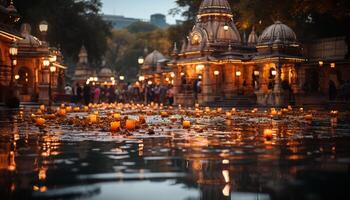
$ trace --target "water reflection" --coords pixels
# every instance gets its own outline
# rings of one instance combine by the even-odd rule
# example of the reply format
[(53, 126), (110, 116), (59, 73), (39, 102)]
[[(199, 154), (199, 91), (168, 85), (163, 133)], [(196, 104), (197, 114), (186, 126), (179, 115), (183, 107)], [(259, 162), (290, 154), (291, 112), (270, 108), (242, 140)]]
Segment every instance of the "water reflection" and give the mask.
[(146, 136), (140, 132), (127, 137), (100, 131), (75, 131), (68, 126), (45, 130), (40, 130), (24, 119), (25, 111), (0, 114), (0, 193), (4, 199), (187, 199), (300, 199), (329, 199), (326, 190), (335, 197), (348, 193), (344, 186), (349, 184), (350, 160), (350, 122), (346, 117), (331, 121), (325, 112), (312, 121), (281, 120), (263, 117), (254, 119), (249, 116), (233, 117), (229, 120), (222, 118), (192, 119), (196, 125), (189, 130), (183, 130), (180, 125), (164, 125), (169, 123), (163, 119), (151, 118), (159, 124), (153, 128), (157, 134), (153, 136)]

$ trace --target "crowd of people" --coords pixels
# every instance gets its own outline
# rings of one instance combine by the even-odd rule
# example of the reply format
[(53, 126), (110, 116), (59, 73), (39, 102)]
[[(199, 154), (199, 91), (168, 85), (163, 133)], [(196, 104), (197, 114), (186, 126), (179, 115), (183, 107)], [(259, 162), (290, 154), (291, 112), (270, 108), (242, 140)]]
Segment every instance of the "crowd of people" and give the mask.
[(129, 84), (111, 85), (97, 85), (87, 84), (83, 85), (77, 84), (72, 87), (68, 83), (65, 87), (65, 95), (69, 98), (72, 103), (80, 104), (99, 103), (106, 102), (104, 103), (123, 102), (131, 102), (148, 103), (153, 102), (158, 103), (162, 103), (165, 105), (172, 105), (174, 101), (174, 89), (171, 84), (167, 85), (152, 84), (145, 87), (138, 84)]

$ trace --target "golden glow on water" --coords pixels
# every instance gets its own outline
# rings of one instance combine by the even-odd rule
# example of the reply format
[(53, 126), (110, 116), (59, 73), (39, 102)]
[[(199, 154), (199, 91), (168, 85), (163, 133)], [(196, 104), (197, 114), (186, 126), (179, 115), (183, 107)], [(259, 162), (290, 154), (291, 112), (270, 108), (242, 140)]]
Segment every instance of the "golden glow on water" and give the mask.
[[(147, 105), (125, 104), (93, 104), (87, 109), (71, 109), (64, 115), (47, 119), (44, 127), (36, 127), (34, 119), (47, 115), (46, 111), (40, 114), (37, 110), (18, 112), (18, 121), (12, 121), (13, 126), (0, 128), (4, 134), (0, 149), (0, 175), (6, 178), (0, 185), (5, 184), (9, 193), (16, 193), (25, 188), (37, 193), (49, 193), (59, 188), (78, 186), (83, 182), (114, 183), (122, 185), (128, 182), (138, 182), (147, 181), (152, 184), (158, 180), (170, 180), (180, 184), (188, 184), (207, 197), (211, 194), (219, 199), (230, 198), (235, 192), (253, 189), (257, 191), (269, 181), (280, 181), (286, 178), (293, 180), (305, 169), (332, 169), (343, 172), (347, 170), (347, 160), (350, 156), (346, 149), (350, 141), (343, 136), (350, 125), (344, 113), (335, 113), (303, 110), (296, 108), (274, 109), (270, 110), (258, 108), (240, 109), (213, 108), (197, 106), (190, 108), (184, 106), (171, 108), (157, 104)], [(110, 124), (113, 120), (120, 122), (121, 131), (110, 132)], [(127, 120), (135, 120), (135, 128), (127, 130)], [(85, 116), (98, 115), (98, 123), (93, 123)], [(183, 127), (183, 121), (189, 121), (191, 125), (187, 128)], [(312, 115), (312, 120), (305, 118), (306, 115)], [(332, 119), (336, 119), (336, 126), (332, 125)], [(11, 179), (14, 174), (19, 179)], [(144, 116), (144, 120), (140, 120), (140, 116)], [(119, 114), (116, 120), (115, 113)], [(72, 188), (72, 193), (77, 192)], [(245, 183), (251, 183), (249, 187)]]

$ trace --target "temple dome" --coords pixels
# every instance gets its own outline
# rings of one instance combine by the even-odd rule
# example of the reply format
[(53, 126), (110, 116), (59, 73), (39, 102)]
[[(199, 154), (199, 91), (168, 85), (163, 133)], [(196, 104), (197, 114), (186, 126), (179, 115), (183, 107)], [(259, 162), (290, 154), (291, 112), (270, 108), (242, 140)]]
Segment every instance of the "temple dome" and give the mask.
[(256, 33), (254, 28), (253, 28), (251, 33), (249, 34), (247, 43), (249, 44), (247, 45), (256, 45), (258, 43), (258, 39), (259, 39), (257, 34)]
[(227, 0), (204, 0), (201, 4), (199, 10), (199, 15), (208, 14), (220, 13), (221, 14), (227, 14), (232, 15), (231, 9), (230, 5)]
[(113, 75), (113, 73), (111, 69), (109, 68), (105, 68), (107, 67), (103, 68), (102, 68), (99, 73), (99, 77), (112, 77)]
[(153, 51), (153, 52), (146, 56), (144, 63), (145, 66), (151, 66), (156, 67), (159, 61), (165, 60), (166, 59), (165, 56), (158, 51), (156, 50)]
[(276, 21), (274, 24), (266, 28), (260, 36), (259, 39), (258, 43), (261, 44), (271, 44), (278, 40), (279, 43), (286, 44), (292, 44), (297, 43), (297, 38), (295, 33), (291, 28), (284, 24), (279, 21)]
[(38, 47), (41, 45), (41, 41), (37, 38), (31, 35), (31, 26), (29, 24), (25, 23), (21, 25), (21, 34), (24, 39), (21, 40), (17, 43), (21, 46)]

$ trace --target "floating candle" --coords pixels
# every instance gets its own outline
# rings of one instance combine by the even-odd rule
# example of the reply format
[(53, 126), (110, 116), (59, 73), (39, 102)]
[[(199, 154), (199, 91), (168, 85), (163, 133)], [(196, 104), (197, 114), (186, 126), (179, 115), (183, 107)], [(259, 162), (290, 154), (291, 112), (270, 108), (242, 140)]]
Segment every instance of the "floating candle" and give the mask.
[(161, 117), (165, 118), (169, 116), (169, 114), (167, 112), (163, 111), (160, 113)]
[(43, 118), (37, 118), (35, 121), (37, 126), (41, 126), (40, 127), (45, 125), (46, 120)]
[(311, 114), (307, 114), (309, 115), (305, 115), (304, 118), (304, 119), (308, 121), (312, 121), (313, 117), (313, 115)]
[(127, 119), (129, 120), (126, 120), (126, 129), (129, 130), (134, 130), (136, 127), (136, 121), (131, 119)]
[(263, 133), (263, 135), (266, 140), (272, 140), (273, 136), (273, 133), (274, 135), (275, 131), (270, 129), (265, 129)]
[(226, 112), (226, 117), (227, 119), (231, 119), (232, 117), (232, 113), (230, 112)]
[(99, 117), (95, 114), (90, 114), (88, 117), (90, 122), (92, 123), (96, 123), (98, 118)]
[(185, 129), (189, 129), (191, 126), (191, 122), (189, 121), (185, 121), (187, 120), (183, 121), (183, 128)]
[(67, 106), (66, 108), (66, 112), (71, 112), (72, 111), (72, 107), (71, 106)]
[(120, 130), (120, 121), (116, 121), (118, 122), (111, 122), (110, 124), (110, 128), (111, 132), (116, 132)]
[(73, 111), (75, 112), (79, 112), (80, 111), (80, 107), (74, 107)]
[(58, 115), (62, 117), (66, 115), (66, 109), (64, 108), (59, 108), (57, 112)]
[(89, 107), (88, 106), (84, 106), (84, 110), (83, 108), (84, 112), (88, 112), (89, 111)]
[(206, 113), (210, 113), (211, 112), (210, 107), (205, 107), (205, 111)]
[(120, 113), (114, 113), (113, 116), (113, 118), (119, 121), (121, 118), (121, 117)]

